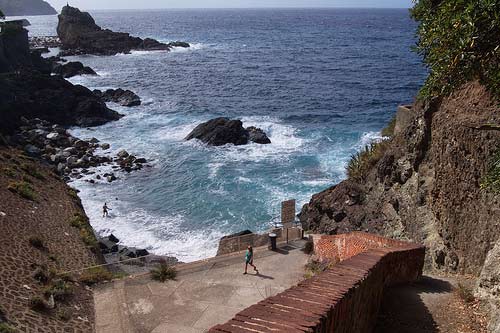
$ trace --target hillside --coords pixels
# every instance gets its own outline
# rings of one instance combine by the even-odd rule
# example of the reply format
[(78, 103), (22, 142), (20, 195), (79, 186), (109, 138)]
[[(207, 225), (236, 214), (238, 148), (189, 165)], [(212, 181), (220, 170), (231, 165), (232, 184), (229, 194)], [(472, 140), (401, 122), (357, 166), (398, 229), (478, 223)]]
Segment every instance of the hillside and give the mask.
[(98, 264), (101, 260), (99, 252), (95, 248), (96, 242), (77, 196), (52, 170), (36, 161), (23, 155), (20, 151), (0, 146), (0, 222), (2, 229), (0, 236), (0, 274), (2, 278), (0, 282), (0, 332), (9, 332), (6, 327), (14, 328), (18, 331), (31, 332), (56, 332), (69, 331), (92, 332), (94, 324), (94, 309), (92, 293), (71, 274), (63, 273)]
[(0, 0), (0, 8), (6, 16), (21, 16), (44, 15), (53, 15), (57, 14), (56, 10), (48, 3), (42, 0)]

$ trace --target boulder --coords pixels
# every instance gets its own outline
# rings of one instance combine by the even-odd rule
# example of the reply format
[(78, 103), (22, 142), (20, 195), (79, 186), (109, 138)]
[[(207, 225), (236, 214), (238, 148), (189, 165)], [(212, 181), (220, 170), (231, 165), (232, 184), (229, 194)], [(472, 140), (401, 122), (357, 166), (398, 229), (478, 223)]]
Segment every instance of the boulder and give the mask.
[(114, 243), (119, 243), (119, 239), (115, 236), (112, 234), (111, 234), (106, 238), (110, 241)]
[(113, 253), (117, 253), (118, 251), (118, 246), (116, 243), (109, 240), (103, 239), (102, 238), (99, 242), (99, 246), (103, 254)]
[(129, 90), (124, 90), (120, 88), (118, 89), (109, 89), (103, 92), (99, 90), (94, 90), (93, 92), (96, 96), (100, 98), (105, 102), (113, 102), (119, 104), (123, 106), (129, 107), (141, 105), (140, 97), (133, 92)]
[(197, 126), (186, 138), (186, 140), (196, 139), (213, 146), (219, 146), (231, 143), (235, 145), (243, 145), (248, 143), (248, 132), (244, 129), (240, 120), (229, 120), (231, 119), (220, 117), (222, 118), (216, 118)]
[(149, 252), (147, 250), (143, 249), (137, 249), (135, 252), (137, 257), (143, 257), (149, 255)]
[(79, 75), (98, 75), (94, 70), (87, 66), (85, 66), (80, 62), (69, 62), (65, 64), (56, 64), (53, 68), (53, 73), (60, 75), (65, 78), (70, 78)]
[(33, 145), (29, 144), (27, 145), (26, 145), (24, 149), (27, 155), (32, 157), (36, 157), (40, 155), (41, 154), (41, 150), (37, 147)]
[(122, 150), (118, 152), (117, 157), (123, 159), (129, 157), (129, 153), (125, 150)]
[(251, 126), (246, 129), (248, 131), (249, 135), (249, 140), (256, 143), (261, 144), (271, 144), (271, 141), (266, 134), (262, 129)]
[[(143, 39), (131, 36), (127, 33), (115, 32), (107, 29), (103, 29), (97, 25), (91, 15), (86, 12), (82, 12), (77, 8), (68, 5), (63, 7), (61, 13), (58, 17), (57, 33), (64, 50), (63, 54), (84, 54), (107, 55), (113, 55), (119, 53), (128, 53), (132, 50), (170, 50), (173, 46), (169, 44), (161, 43), (153, 39)], [(182, 45), (188, 45), (187, 43)]]
[(110, 144), (106, 143), (104, 143), (100, 145), (101, 149), (106, 150), (110, 148)]
[(244, 128), (240, 120), (232, 120), (222, 117), (220, 118), (216, 118), (197, 126), (186, 138), (185, 140), (198, 139), (210, 145), (219, 146), (227, 144), (242, 145), (246, 144), (251, 141), (261, 144), (269, 144), (271, 142), (263, 130), (255, 127)]

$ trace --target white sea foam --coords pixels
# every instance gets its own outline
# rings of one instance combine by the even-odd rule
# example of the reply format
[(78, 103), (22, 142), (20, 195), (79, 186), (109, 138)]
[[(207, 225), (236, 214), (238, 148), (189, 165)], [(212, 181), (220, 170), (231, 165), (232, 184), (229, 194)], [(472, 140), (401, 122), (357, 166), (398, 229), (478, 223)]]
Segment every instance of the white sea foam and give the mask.
[(86, 212), (92, 225), (99, 235), (104, 236), (112, 233), (120, 239), (122, 245), (142, 248), (159, 255), (172, 255), (185, 262), (193, 261), (214, 256), (217, 250), (218, 240), (224, 235), (218, 230), (207, 230), (201, 226), (199, 230), (184, 230), (180, 227), (184, 221), (183, 215), (161, 216), (139, 208), (131, 209), (129, 203), (115, 201), (107, 202), (111, 210), (110, 218), (102, 218), (101, 214), (103, 202), (102, 197), (106, 197), (106, 185), (96, 185), (91, 186), (79, 184), (80, 194)]

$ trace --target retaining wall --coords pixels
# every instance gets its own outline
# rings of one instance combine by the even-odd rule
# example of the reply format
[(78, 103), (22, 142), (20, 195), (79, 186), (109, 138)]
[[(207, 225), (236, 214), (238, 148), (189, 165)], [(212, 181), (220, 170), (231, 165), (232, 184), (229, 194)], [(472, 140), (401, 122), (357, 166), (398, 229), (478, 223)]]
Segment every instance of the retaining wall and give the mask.
[[(269, 244), (269, 238), (268, 234), (246, 234), (248, 235), (237, 236), (229, 238), (224, 238), (220, 240), (218, 249), (217, 256), (241, 251), (246, 249), (249, 245), (253, 247), (259, 247), (264, 246)], [(287, 241), (287, 239), (291, 241), (294, 240), (302, 239), (303, 235), (303, 228), (294, 227), (290, 228), (281, 228), (271, 231), (277, 235), (277, 242)]]
[(323, 236), (316, 242), (315, 247), (324, 251), (323, 255), (328, 255), (340, 262), (319, 275), (301, 282), (297, 285), (273, 297), (268, 298), (242, 311), (227, 323), (213, 327), (209, 332), (319, 332), (369, 333), (373, 330), (382, 298), (384, 288), (396, 284), (414, 281), (421, 277), (425, 253), (425, 248), (417, 244), (402, 242), (360, 232), (345, 235)]

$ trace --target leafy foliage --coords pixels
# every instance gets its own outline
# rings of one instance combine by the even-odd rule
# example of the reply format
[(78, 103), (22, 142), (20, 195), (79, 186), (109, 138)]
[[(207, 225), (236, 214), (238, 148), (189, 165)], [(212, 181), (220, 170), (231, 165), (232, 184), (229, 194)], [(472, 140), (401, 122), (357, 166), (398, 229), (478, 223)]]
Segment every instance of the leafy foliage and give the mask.
[(384, 140), (379, 142), (374, 142), (368, 145), (362, 150), (353, 155), (347, 166), (347, 174), (349, 178), (359, 181), (362, 181), (367, 175), (369, 171), (382, 157), (387, 149), (389, 145), (389, 140)]
[(168, 280), (173, 280), (176, 278), (177, 274), (175, 267), (170, 266), (166, 264), (160, 264), (150, 272), (153, 279), (157, 281), (164, 282)]
[(22, 197), (29, 200), (35, 201), (36, 199), (36, 195), (33, 188), (28, 182), (24, 181), (19, 181), (21, 182), (11, 182), (8, 186), (8, 190), (15, 193), (19, 194)]
[(95, 268), (90, 268), (85, 270), (82, 274), (80, 278), (80, 281), (85, 284), (90, 285), (96, 284), (100, 282), (112, 280), (113, 278), (113, 274), (109, 271), (106, 269), (102, 267), (93, 267)]
[(484, 189), (489, 190), (495, 193), (500, 194), (500, 148), (495, 154), (492, 159), (490, 163), (490, 167), (488, 172), (481, 182), (481, 188)]
[(411, 12), (412, 17), (419, 22), (418, 33), (419, 38), (416, 49), (419, 54), (423, 56), (424, 61), (430, 70), (430, 74), (421, 92), (421, 97), (430, 97), (447, 95), (455, 88), (468, 81), (478, 79), (490, 89), (496, 97), (500, 97), (500, 0), (415, 0), (415, 5)]

